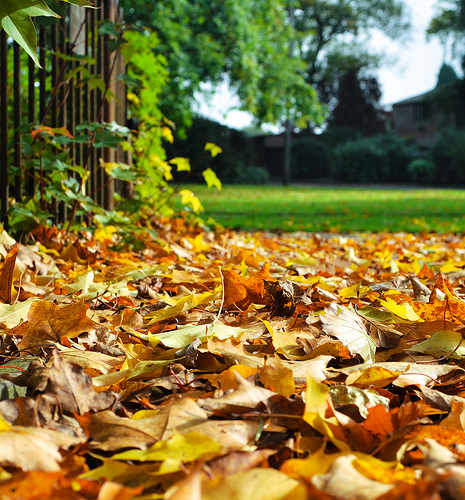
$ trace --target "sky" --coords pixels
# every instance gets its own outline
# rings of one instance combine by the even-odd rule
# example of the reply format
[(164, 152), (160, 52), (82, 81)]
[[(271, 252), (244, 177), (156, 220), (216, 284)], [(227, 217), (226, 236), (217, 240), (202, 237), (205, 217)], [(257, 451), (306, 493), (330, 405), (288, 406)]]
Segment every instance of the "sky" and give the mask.
[[(409, 39), (400, 41), (393, 41), (378, 33), (370, 40), (373, 47), (387, 55), (386, 62), (378, 71), (378, 79), (383, 90), (382, 104), (388, 106), (393, 103), (422, 93), (432, 89), (436, 84), (438, 72), (444, 59), (444, 50), (437, 39), (426, 40), (426, 29), (435, 13), (436, 0), (405, 0), (405, 4), (410, 8), (412, 29)], [(238, 99), (228, 91), (227, 85), (223, 84), (209, 102), (203, 102), (199, 107), (200, 113), (210, 118), (232, 127), (240, 129), (249, 126), (253, 118), (247, 113), (231, 109), (238, 105)], [(452, 61), (445, 59), (448, 64)]]

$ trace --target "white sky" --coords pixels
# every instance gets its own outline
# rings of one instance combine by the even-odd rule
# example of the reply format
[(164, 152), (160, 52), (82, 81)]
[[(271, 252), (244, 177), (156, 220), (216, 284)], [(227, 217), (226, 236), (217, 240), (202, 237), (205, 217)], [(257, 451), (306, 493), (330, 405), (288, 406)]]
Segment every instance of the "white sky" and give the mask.
[[(372, 46), (387, 55), (387, 62), (378, 71), (378, 79), (382, 87), (383, 94), (382, 103), (386, 105), (431, 90), (436, 84), (438, 73), (444, 57), (444, 51), (439, 41), (435, 38), (428, 42), (425, 33), (431, 19), (434, 15), (436, 0), (404, 0), (411, 12), (412, 31), (409, 39), (400, 41), (393, 41), (386, 37), (378, 34), (371, 39)], [(200, 113), (210, 118), (235, 128), (242, 128), (250, 125), (252, 120), (250, 114), (230, 109), (239, 104), (237, 98), (229, 93), (226, 84), (221, 86), (209, 102), (199, 104)]]

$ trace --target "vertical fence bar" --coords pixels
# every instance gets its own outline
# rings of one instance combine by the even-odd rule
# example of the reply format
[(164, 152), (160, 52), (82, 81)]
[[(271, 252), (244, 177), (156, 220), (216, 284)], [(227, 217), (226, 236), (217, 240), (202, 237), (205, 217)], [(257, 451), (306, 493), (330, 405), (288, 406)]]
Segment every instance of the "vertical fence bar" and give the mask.
[(13, 86), (14, 88), (14, 114), (13, 118), (14, 132), (14, 162), (18, 172), (15, 177), (14, 192), (16, 201), (21, 201), (22, 197), (22, 178), (21, 174), (22, 170), (22, 158), (21, 137), (19, 128), (21, 124), (22, 120), (21, 79), (21, 48), (15, 41), (13, 50), (14, 66)]
[[(104, 36), (98, 35), (98, 24), (105, 19), (104, 4), (104, 0), (101, 0), (100, 8), (97, 12), (98, 18), (97, 17), (96, 40), (97, 50), (96, 54), (97, 64), (97, 74), (99, 77), (104, 79), (104, 61), (105, 57), (104, 44)], [(104, 171), (96, 165), (95, 169), (96, 173), (95, 180), (95, 194), (94, 199), (100, 206), (104, 206), (104, 195), (103, 191), (104, 179), (103, 175)], [(103, 93), (100, 89), (96, 89), (96, 97), (95, 120), (99, 119), (100, 111), (100, 107), (104, 97)], [(100, 150), (96, 152), (96, 161), (97, 163), (101, 154)]]
[[(108, 43), (109, 41), (109, 35), (104, 35), (104, 47), (103, 76), (108, 88), (114, 91), (114, 85), (116, 82), (113, 65), (115, 55), (110, 52)], [(104, 191), (103, 208), (110, 210), (114, 210), (115, 181), (104, 170), (103, 174), (104, 182)], [(109, 98), (105, 100), (103, 118), (105, 122), (111, 122), (115, 121), (115, 103), (114, 98)], [(116, 18), (116, 0), (104, 0), (104, 13), (105, 19), (114, 22)], [(110, 148), (104, 148), (103, 155), (104, 162), (115, 162), (115, 150)]]
[(50, 35), (50, 42), (52, 54), (51, 57), (51, 81), (52, 93), (53, 99), (50, 105), (50, 122), (52, 127), (57, 127), (58, 122), (57, 111), (57, 92), (56, 87), (58, 83), (58, 57), (53, 53), (58, 50), (57, 35), (57, 25), (56, 23), (51, 26)]
[(45, 47), (46, 41), (46, 30), (44, 26), (39, 26), (39, 62), (42, 67), (39, 71), (39, 119), (42, 124), (46, 122), (46, 107), (47, 103), (46, 82), (46, 51)]
[[(36, 89), (35, 88), (35, 76), (36, 68), (33, 61), (30, 57), (28, 60), (28, 122), (31, 126), (35, 121), (36, 116), (35, 103), (36, 99), (35, 98)], [(31, 197), (34, 196), (35, 190), (35, 173), (32, 166), (31, 166), (30, 170), (26, 173), (27, 177), (27, 195)]]
[(4, 225), (5, 229), (8, 230), (8, 221), (7, 214), (9, 206), (9, 199), (8, 162), (8, 50), (7, 35), (3, 29), (0, 34), (0, 80), (1, 84), (0, 95), (0, 181), (0, 199), (1, 203), (0, 220)]

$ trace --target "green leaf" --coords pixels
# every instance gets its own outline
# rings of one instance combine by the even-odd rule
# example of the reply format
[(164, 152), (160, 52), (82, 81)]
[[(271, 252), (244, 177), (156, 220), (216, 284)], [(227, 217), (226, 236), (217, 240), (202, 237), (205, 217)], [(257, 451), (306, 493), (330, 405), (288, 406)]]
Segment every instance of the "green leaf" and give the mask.
[(187, 346), (197, 339), (205, 343), (208, 338), (214, 337), (220, 340), (225, 340), (231, 338), (238, 338), (248, 330), (219, 323), (214, 323), (207, 325), (181, 325), (174, 331), (159, 333), (155, 335), (150, 335), (149, 339), (152, 344), (156, 345), (161, 342), (164, 346), (172, 348), (183, 348)]
[(462, 338), (462, 334), (459, 332), (451, 330), (442, 330), (437, 332), (436, 332), (428, 339), (411, 347), (408, 351), (411, 352), (417, 352), (434, 356), (434, 357), (439, 358), (450, 355), (453, 351), (452, 358), (459, 359), (465, 357), (465, 345), (461, 344)]
[(40, 66), (37, 56), (37, 49), (36, 30), (31, 18), (33, 16), (39, 16), (60, 17), (51, 10), (43, 0), (30, 0), (27, 2), (23, 0), (0, 0), (0, 24), (7, 34), (15, 40), (29, 55), (34, 61), (37, 66)]
[(210, 168), (208, 168), (202, 172), (202, 174), (206, 182), (208, 187), (215, 187), (219, 190), (223, 189), (222, 188), (222, 185), (220, 180), (217, 176), (215, 172)]
[(87, 0), (60, 0), (62, 1), (77, 6), (89, 7), (96, 8), (92, 3)]

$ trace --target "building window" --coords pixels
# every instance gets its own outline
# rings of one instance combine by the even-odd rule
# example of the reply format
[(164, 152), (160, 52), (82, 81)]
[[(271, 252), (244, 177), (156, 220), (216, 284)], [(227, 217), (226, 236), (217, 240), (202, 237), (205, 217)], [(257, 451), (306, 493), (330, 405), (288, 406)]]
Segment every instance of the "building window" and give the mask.
[(431, 103), (427, 102), (420, 102), (422, 103), (417, 103), (413, 104), (412, 108), (413, 110), (413, 120), (416, 121), (424, 121), (430, 119), (432, 116), (432, 108)]

